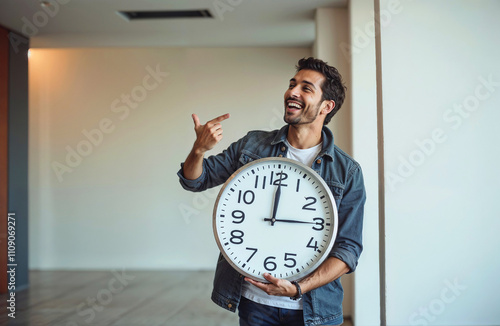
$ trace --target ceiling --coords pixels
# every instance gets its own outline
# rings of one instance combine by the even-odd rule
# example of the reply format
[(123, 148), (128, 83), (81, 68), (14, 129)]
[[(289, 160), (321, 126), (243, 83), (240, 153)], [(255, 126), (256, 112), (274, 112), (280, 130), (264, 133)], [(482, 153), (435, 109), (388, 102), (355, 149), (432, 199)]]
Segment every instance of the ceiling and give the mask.
[[(315, 37), (314, 14), (316, 8), (329, 7), (347, 7), (347, 0), (117, 0), (46, 0), (44, 7), (39, 0), (0, 0), (0, 25), (31, 37), (31, 47), (125, 47), (150, 46), (229, 47), (261, 46), (296, 47), (308, 47), (312, 45)], [(171, 10), (186, 10), (188, 9), (209, 9), (214, 18), (183, 18), (127, 21), (116, 11)]]

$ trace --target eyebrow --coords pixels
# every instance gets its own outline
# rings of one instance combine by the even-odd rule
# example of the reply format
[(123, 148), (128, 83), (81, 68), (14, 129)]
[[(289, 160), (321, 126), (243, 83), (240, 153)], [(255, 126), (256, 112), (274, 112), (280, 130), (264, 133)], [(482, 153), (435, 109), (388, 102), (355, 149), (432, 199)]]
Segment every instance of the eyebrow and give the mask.
[[(307, 84), (311, 86), (316, 90), (316, 88), (314, 84), (306, 80), (303, 80), (302, 82)], [(297, 82), (295, 78), (291, 78), (293, 79), (290, 79), (290, 82)]]

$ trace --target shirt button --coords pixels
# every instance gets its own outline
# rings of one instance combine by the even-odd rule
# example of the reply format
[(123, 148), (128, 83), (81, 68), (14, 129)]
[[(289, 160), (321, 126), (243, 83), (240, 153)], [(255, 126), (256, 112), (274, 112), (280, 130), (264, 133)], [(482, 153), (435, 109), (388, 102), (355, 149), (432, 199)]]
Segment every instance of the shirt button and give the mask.
[(230, 303), (226, 306), (228, 306), (228, 308), (232, 308), (232, 304)]
[(286, 147), (284, 146), (282, 146), (281, 150), (284, 151), (286, 150)]
[(283, 157), (283, 155), (281, 154), (279, 154), (278, 157)]
[(319, 159), (315, 162), (318, 164), (322, 163), (321, 162), (321, 159)]

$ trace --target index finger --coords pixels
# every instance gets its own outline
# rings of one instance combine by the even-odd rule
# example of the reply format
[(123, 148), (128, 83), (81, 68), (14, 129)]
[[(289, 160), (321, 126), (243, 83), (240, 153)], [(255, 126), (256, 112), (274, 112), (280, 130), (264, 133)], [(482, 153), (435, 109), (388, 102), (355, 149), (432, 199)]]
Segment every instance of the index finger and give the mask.
[(209, 123), (218, 123), (223, 121), (229, 118), (230, 117), (229, 113), (227, 113), (225, 114), (215, 118), (208, 122)]
[(268, 284), (258, 281), (252, 279), (247, 277), (245, 277), (245, 281), (249, 282), (250, 283), (263, 290), (264, 291), (266, 291), (269, 284)]

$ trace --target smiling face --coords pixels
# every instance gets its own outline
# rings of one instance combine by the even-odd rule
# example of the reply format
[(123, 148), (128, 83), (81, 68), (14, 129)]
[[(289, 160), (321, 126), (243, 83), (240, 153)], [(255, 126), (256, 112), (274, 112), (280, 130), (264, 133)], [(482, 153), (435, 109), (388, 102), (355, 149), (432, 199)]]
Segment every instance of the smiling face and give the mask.
[(318, 71), (304, 69), (297, 72), (297, 73), (290, 81), (288, 90), (284, 93), (284, 101), (285, 109), (284, 118), (285, 122), (291, 125), (296, 125), (318, 123), (323, 125), (324, 115), (320, 115), (325, 103), (322, 99), (322, 93), (321, 86), (325, 79), (325, 77)]

